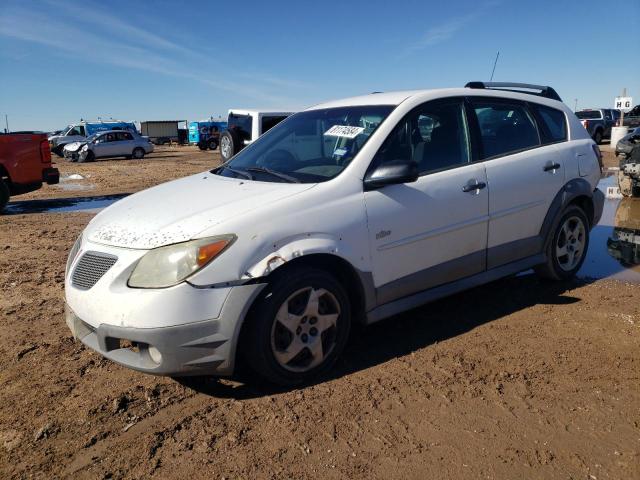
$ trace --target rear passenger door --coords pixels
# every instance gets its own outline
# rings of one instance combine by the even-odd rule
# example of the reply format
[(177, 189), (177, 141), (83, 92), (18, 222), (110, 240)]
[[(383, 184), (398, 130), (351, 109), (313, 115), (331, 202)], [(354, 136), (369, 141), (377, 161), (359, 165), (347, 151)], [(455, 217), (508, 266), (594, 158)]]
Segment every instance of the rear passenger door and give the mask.
[[(544, 141), (549, 136), (546, 128), (543, 133), (538, 127), (538, 122), (542, 122), (538, 111), (525, 102), (509, 99), (470, 97), (477, 122), (474, 129), (479, 138), (478, 146), (485, 165), (488, 182), (490, 187), (487, 268), (493, 268), (542, 252), (542, 240), (539, 235), (543, 221), (555, 196), (564, 184), (564, 162), (555, 144)], [(566, 120), (563, 121), (564, 133), (566, 139)]]
[(122, 155), (124, 156), (131, 155), (135, 146), (134, 138), (130, 132), (123, 131), (116, 133), (116, 140), (114, 143), (114, 149), (112, 155)]

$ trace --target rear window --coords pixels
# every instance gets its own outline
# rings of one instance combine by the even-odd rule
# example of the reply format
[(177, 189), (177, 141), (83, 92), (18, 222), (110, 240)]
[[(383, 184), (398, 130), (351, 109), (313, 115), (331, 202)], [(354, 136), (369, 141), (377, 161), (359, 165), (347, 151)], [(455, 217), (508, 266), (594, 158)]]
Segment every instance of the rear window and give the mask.
[(251, 140), (252, 122), (252, 117), (247, 115), (240, 115), (230, 114), (228, 118), (228, 129), (234, 129), (238, 132), (241, 139), (244, 140)]
[(524, 105), (504, 102), (496, 102), (488, 100), (473, 100), (474, 109), (480, 127), (483, 151), (483, 158), (489, 158), (513, 153), (541, 145), (535, 123), (528, 110)]
[(576, 112), (576, 116), (580, 119), (601, 119), (602, 115), (600, 111), (598, 110), (585, 110), (587, 111), (582, 111)]
[(567, 128), (565, 115), (562, 111), (552, 108), (540, 105), (536, 105), (535, 107), (538, 112), (540, 119), (543, 123), (542, 127), (543, 143), (553, 143), (567, 140)]

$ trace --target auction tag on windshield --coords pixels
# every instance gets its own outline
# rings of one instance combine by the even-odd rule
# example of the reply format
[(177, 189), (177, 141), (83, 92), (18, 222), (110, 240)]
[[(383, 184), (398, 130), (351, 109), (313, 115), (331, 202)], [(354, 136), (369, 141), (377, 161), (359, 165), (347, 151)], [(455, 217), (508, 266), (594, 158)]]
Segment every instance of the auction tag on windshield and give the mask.
[(352, 126), (334, 125), (328, 130), (323, 134), (326, 136), (334, 136), (348, 138), (353, 139), (364, 131), (363, 127)]

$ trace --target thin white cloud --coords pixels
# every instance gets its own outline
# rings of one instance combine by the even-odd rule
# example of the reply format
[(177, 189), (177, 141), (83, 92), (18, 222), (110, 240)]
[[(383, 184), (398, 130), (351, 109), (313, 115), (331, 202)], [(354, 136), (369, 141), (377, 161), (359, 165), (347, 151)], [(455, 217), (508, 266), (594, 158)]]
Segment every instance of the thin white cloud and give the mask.
[[(101, 10), (87, 11), (82, 5), (75, 8), (67, 3), (55, 3), (56, 7), (65, 11), (64, 15), (48, 16), (20, 7), (5, 10), (0, 17), (0, 36), (37, 43), (51, 48), (53, 54), (57, 53), (83, 61), (145, 71), (199, 82), (215, 89), (230, 92), (269, 104), (280, 104), (291, 101), (279, 95), (273, 94), (253, 85), (234, 80), (234, 78), (251, 78), (244, 73), (236, 74), (228, 70), (224, 71), (212, 62), (171, 41), (105, 13)], [(260, 82), (282, 87), (293, 87), (293, 83), (265, 74)], [(203, 64), (208, 64), (209, 69), (203, 69)]]
[(420, 40), (416, 43), (415, 47), (419, 49), (425, 47), (432, 46), (450, 39), (459, 31), (474, 19), (476, 15), (470, 14), (465, 16), (454, 18), (440, 25), (430, 28)]
[(487, 10), (499, 6), (503, 0), (487, 0), (475, 11), (464, 15), (451, 18), (443, 22), (428, 29), (422, 37), (417, 40), (405, 50), (404, 55), (406, 55), (447, 41), (455, 37), (457, 33), (461, 31)]

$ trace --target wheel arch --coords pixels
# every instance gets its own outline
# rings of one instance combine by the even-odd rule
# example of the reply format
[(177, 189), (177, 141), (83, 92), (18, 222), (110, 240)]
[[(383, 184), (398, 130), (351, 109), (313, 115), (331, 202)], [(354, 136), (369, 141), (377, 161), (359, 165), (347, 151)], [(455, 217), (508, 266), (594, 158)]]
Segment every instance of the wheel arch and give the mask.
[(549, 232), (553, 230), (567, 206), (572, 205), (579, 206), (585, 213), (590, 224), (591, 229), (594, 225), (595, 215), (596, 211), (593, 196), (594, 194), (590, 183), (582, 178), (575, 178), (565, 184), (556, 195), (551, 204), (543, 222), (540, 232), (540, 237), (543, 239), (544, 247), (543, 251), (546, 251), (546, 245), (549, 238)]

